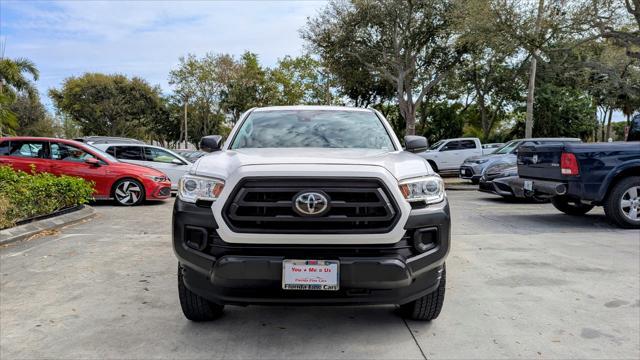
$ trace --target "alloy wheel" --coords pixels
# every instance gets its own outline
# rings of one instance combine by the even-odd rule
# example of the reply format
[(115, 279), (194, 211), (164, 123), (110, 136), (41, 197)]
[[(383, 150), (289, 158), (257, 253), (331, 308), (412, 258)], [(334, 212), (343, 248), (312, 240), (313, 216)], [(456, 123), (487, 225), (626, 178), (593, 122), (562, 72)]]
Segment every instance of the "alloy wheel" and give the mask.
[(133, 182), (129, 181), (124, 181), (116, 187), (115, 194), (116, 199), (120, 204), (127, 205), (132, 205), (137, 203), (141, 196), (142, 190), (139, 185)]
[(640, 186), (633, 186), (625, 191), (620, 201), (620, 207), (624, 216), (629, 219), (633, 221), (640, 221)]

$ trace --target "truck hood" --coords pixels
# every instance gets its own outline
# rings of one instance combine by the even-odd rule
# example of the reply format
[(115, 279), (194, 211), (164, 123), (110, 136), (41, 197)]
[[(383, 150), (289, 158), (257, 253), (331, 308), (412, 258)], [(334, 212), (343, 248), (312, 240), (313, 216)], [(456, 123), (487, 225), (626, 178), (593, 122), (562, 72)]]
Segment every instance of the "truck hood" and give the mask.
[(376, 166), (384, 168), (399, 180), (414, 177), (421, 176), (434, 173), (426, 161), (420, 157), (406, 151), (390, 151), (375, 149), (350, 149), (316, 148), (247, 148), (249, 149), (229, 150), (212, 153), (199, 159), (191, 169), (190, 173), (197, 175), (210, 176), (225, 179), (241, 166), (251, 166), (285, 164), (302, 164), (336, 165), (353, 166)]

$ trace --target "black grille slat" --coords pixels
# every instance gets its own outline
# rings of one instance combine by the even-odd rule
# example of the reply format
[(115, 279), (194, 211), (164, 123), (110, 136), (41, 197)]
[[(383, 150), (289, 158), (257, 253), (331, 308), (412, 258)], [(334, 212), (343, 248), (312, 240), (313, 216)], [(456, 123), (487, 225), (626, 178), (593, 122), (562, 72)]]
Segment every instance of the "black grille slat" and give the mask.
[[(382, 181), (375, 179), (341, 179), (329, 178), (325, 179), (295, 178), (250, 178), (244, 180), (236, 186), (223, 210), (223, 216), (231, 229), (237, 232), (254, 233), (331, 233), (335, 234), (350, 233), (382, 233), (390, 231), (398, 219), (397, 205), (393, 201)], [(299, 216), (293, 209), (293, 196), (303, 191), (322, 191), (329, 196), (329, 211), (318, 217)]]

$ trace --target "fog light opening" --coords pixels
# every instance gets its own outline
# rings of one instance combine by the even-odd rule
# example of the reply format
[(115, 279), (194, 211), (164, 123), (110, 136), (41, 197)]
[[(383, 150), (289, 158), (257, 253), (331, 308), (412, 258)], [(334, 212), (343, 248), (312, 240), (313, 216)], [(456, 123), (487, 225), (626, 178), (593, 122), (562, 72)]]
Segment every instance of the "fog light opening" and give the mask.
[(184, 240), (187, 246), (195, 250), (202, 251), (206, 248), (208, 235), (207, 230), (204, 228), (186, 225), (184, 229)]
[(418, 252), (423, 253), (432, 249), (437, 246), (438, 232), (438, 228), (431, 228), (419, 229), (414, 232), (413, 241), (414, 247)]

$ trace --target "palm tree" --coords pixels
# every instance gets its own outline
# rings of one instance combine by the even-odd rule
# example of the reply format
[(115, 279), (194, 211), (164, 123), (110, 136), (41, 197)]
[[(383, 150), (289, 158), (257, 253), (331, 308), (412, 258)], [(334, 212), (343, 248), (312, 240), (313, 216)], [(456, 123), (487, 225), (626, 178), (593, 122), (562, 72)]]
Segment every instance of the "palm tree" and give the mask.
[(33, 96), (37, 91), (32, 83), (28, 78), (29, 74), (36, 82), (39, 77), (39, 72), (33, 62), (24, 58), (10, 59), (0, 56), (0, 137), (3, 133), (3, 125), (13, 128), (17, 127), (16, 116), (8, 108), (15, 100), (17, 93), (22, 91), (27, 92), (28, 96)]

